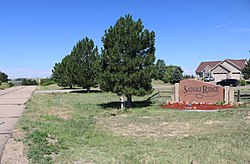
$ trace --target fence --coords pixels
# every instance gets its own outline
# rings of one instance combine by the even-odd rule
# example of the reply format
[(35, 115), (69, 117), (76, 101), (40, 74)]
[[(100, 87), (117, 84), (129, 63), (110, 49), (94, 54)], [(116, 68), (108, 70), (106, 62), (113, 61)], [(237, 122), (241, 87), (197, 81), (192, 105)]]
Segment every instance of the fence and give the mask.
[(250, 104), (250, 89), (246, 90), (242, 89), (243, 90), (237, 89), (234, 90), (235, 101), (238, 102), (242, 102)]
[[(171, 100), (172, 97), (171, 96), (175, 94), (175, 87), (173, 86), (169, 86), (167, 87), (155, 88), (156, 92), (157, 93), (153, 94), (150, 98), (147, 99), (161, 99), (161, 98), (165, 100)], [(250, 104), (250, 88), (240, 88), (240, 89), (237, 87), (232, 89), (234, 89), (234, 102), (243, 102), (247, 104)]]
[(156, 93), (149, 97), (148, 100), (157, 99), (159, 99), (170, 100), (172, 95), (174, 95), (174, 86), (165, 86), (163, 87), (155, 88)]

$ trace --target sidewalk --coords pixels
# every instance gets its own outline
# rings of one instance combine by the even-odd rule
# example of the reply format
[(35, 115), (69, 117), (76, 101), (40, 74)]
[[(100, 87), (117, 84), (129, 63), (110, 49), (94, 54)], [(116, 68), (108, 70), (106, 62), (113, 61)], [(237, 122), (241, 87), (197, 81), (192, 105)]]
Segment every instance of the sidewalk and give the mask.
[(11, 137), (12, 132), (18, 120), (22, 114), (22, 113), (25, 109), (25, 104), (28, 100), (37, 87), (35, 86), (21, 86), (17, 87), (13, 87), (5, 90), (0, 90), (0, 163), (1, 161), (2, 155), (5, 145), (7, 142), (9, 137)]

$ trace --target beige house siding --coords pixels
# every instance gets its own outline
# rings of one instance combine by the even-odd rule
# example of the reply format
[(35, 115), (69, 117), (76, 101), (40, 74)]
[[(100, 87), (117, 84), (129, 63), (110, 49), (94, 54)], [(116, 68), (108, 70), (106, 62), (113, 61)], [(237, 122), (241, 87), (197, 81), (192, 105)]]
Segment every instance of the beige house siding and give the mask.
[(232, 73), (236, 72), (240, 72), (239, 68), (234, 65), (231, 63), (229, 63), (226, 59), (225, 61), (221, 63), (221, 65), (230, 70)]
[(222, 81), (220, 80), (225, 79), (229, 78), (232, 79), (236, 79), (240, 80), (241, 78), (241, 72), (238, 67), (231, 63), (226, 60), (224, 60), (224, 61), (220, 63), (211, 70), (212, 75), (215, 79), (215, 82)]
[(226, 79), (227, 78), (227, 74), (226, 73), (224, 74), (212, 74), (212, 76), (213, 76), (215, 80), (213, 81), (216, 82), (223, 80), (221, 79)]
[(237, 79), (240, 80), (241, 78), (241, 74), (233, 74), (235, 73), (231, 74), (231, 78), (233, 79)]
[(222, 67), (222, 66), (219, 65), (211, 71), (212, 74), (217, 73), (226, 73), (226, 75), (229, 71)]

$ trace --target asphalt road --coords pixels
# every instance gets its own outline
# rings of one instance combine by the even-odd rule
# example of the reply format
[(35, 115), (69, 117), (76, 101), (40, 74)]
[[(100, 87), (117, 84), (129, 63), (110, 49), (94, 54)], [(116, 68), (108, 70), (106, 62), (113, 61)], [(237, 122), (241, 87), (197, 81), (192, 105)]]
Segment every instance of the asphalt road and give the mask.
[(19, 87), (14, 87), (4, 90), (0, 90), (0, 163), (5, 145), (7, 142), (9, 137), (11, 137), (12, 132), (18, 120), (22, 114), (22, 113), (25, 109), (25, 104), (28, 100), (37, 87), (35, 86), (17, 86)]

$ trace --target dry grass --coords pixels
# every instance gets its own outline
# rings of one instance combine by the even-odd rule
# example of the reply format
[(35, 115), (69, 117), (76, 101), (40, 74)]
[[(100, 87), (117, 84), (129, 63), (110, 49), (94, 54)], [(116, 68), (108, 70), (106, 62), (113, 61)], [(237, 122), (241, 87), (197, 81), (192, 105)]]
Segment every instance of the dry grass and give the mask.
[(160, 109), (157, 99), (151, 104), (144, 104), (139, 102), (149, 97), (140, 98), (136, 97), (133, 99), (143, 106), (127, 111), (120, 111), (115, 106), (120, 97), (110, 93), (71, 93), (63, 94), (60, 93), (56, 94), (34, 95), (27, 105), (27, 109), (18, 125), (21, 128), (25, 130), (26, 134), (24, 141), (28, 147), (28, 154), (31, 163), (139, 163), (249, 163), (250, 155), (250, 133), (249, 118), (250, 114), (249, 109), (236, 109), (210, 113), (188, 112), (164, 109)]

